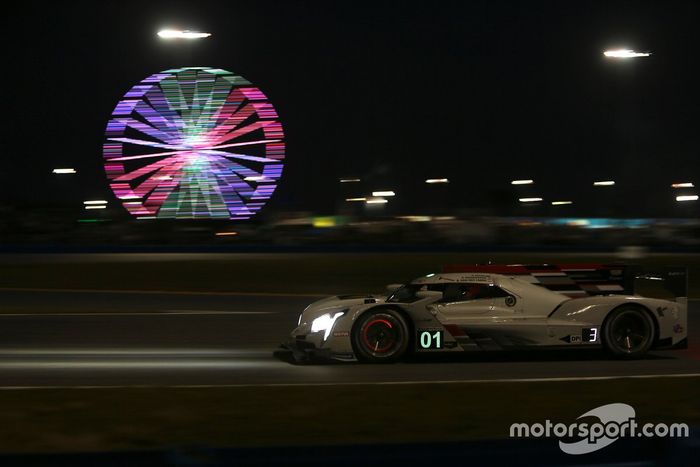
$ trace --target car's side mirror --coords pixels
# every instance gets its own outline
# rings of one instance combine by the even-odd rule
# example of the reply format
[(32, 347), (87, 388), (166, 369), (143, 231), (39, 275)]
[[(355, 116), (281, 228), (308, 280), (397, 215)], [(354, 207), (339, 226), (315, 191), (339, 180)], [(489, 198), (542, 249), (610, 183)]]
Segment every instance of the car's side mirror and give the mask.
[(403, 287), (403, 284), (390, 284), (386, 286), (386, 291), (391, 294), (400, 288)]

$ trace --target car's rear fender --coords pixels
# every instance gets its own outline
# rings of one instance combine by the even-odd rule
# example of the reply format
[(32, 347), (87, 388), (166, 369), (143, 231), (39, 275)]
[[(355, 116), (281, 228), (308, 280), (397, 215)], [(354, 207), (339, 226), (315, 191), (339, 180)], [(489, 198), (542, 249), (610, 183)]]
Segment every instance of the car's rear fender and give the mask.
[(613, 295), (609, 296), (597, 296), (578, 299), (573, 299), (561, 304), (550, 316), (548, 320), (552, 325), (561, 324), (567, 322), (578, 323), (584, 326), (603, 326), (608, 315), (614, 310), (622, 306), (633, 306), (638, 307), (650, 316), (653, 320), (656, 328), (655, 333), (655, 344), (661, 342), (670, 345), (674, 345), (687, 338), (687, 306), (684, 300), (673, 301), (636, 296), (626, 296)]

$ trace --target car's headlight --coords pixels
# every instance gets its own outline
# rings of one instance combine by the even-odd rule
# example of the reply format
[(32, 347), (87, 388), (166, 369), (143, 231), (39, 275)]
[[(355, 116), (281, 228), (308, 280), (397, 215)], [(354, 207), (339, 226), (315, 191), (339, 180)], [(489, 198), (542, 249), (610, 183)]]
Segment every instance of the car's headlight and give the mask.
[(343, 310), (343, 311), (328, 313), (322, 315), (314, 319), (311, 324), (311, 332), (324, 332), (324, 341), (328, 338), (336, 320), (345, 314), (347, 310)]

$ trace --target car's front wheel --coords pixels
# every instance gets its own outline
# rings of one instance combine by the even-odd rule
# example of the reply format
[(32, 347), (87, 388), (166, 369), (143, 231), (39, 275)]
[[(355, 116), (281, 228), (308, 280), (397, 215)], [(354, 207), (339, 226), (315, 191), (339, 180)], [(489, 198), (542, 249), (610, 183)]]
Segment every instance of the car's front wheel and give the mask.
[(606, 320), (603, 330), (603, 343), (607, 351), (616, 357), (627, 358), (638, 358), (644, 355), (652, 345), (654, 338), (654, 323), (651, 317), (643, 310), (634, 306), (623, 306), (612, 311)]
[(370, 310), (360, 317), (353, 328), (352, 339), (354, 349), (358, 360), (366, 362), (383, 363), (395, 362), (403, 356), (409, 347), (409, 328), (403, 316), (398, 311), (388, 308)]

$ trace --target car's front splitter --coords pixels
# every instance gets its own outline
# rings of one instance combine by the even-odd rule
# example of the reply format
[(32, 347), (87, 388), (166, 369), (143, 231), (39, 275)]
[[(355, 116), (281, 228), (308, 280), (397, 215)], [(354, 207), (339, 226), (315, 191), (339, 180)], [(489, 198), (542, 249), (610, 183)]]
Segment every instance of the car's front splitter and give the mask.
[(312, 343), (297, 339), (288, 341), (280, 345), (281, 346), (272, 353), (278, 359), (292, 363), (300, 364), (333, 360), (344, 361), (356, 361), (354, 354), (336, 353), (327, 348), (318, 348)]
[(318, 349), (311, 343), (295, 340), (282, 343), (279, 348), (274, 351), (273, 354), (276, 358), (293, 363), (301, 364), (306, 363), (310, 363), (314, 361), (327, 360), (331, 358), (331, 354), (330, 349)]

